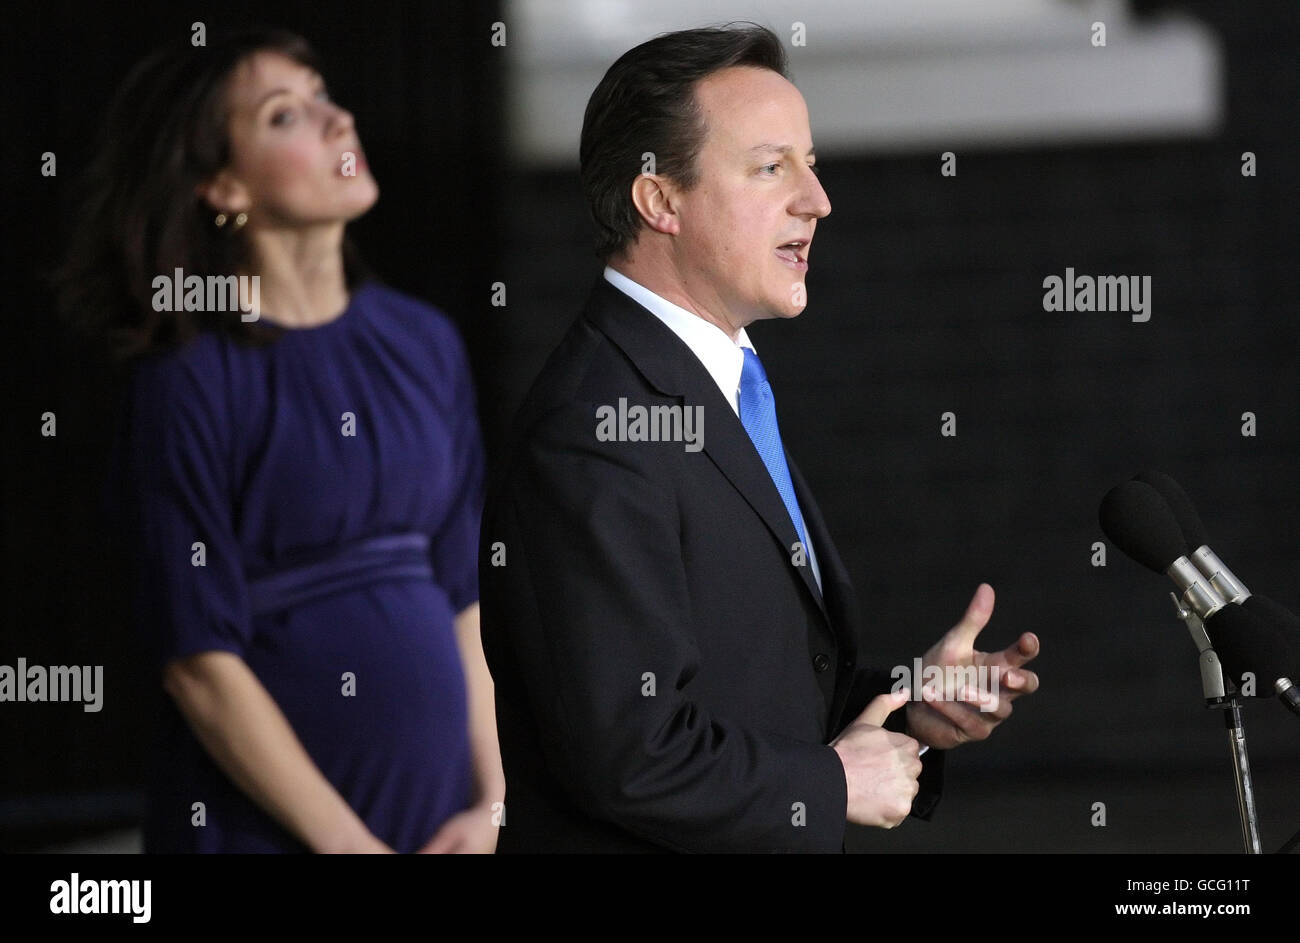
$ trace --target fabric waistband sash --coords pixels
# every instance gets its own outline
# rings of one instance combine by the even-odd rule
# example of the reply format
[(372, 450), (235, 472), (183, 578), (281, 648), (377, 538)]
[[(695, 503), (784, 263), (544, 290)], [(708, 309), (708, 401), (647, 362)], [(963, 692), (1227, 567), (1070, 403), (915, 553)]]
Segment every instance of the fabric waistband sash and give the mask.
[(430, 538), (424, 533), (402, 533), (368, 538), (344, 545), (327, 557), (276, 571), (249, 582), (250, 606), (255, 617), (289, 608), (322, 596), (374, 582), (393, 579), (433, 580), (433, 572), (428, 553)]

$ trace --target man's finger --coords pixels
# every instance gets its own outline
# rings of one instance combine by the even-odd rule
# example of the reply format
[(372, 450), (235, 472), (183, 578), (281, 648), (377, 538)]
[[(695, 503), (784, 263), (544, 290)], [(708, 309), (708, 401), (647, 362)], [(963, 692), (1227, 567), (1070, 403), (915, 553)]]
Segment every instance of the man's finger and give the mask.
[(964, 615), (949, 633), (949, 639), (957, 642), (964, 648), (973, 649), (975, 639), (988, 622), (993, 612), (995, 596), (993, 588), (988, 583), (981, 583), (975, 592)]
[(1030, 631), (1022, 634), (1016, 642), (1001, 651), (987, 656), (986, 663), (991, 666), (995, 665), (1005, 669), (1019, 668), (1039, 655), (1040, 644), (1036, 635)]
[(1009, 670), (1002, 673), (1002, 686), (1014, 695), (1035, 693), (1039, 686), (1039, 679), (1036, 673), (1030, 670), (1021, 668), (1013, 671)]
[(896, 692), (879, 695), (870, 702), (859, 717), (860, 722), (879, 727), (883, 727), (886, 718), (894, 711), (906, 704), (910, 696), (910, 692), (906, 689)]
[(922, 689), (922, 699), (926, 704), (942, 703), (951, 703), (961, 705), (969, 710), (977, 712), (989, 718), (1003, 719), (1010, 714), (1012, 695), (1001, 689), (995, 678), (992, 688), (985, 689), (979, 686), (962, 685), (954, 689), (942, 689), (935, 685), (928, 685)]
[(996, 711), (984, 712), (973, 706), (962, 701), (947, 700), (931, 692), (925, 699), (924, 706), (934, 711), (960, 731), (966, 741), (978, 741), (987, 738), (995, 726), (1010, 713), (1011, 705), (1002, 698)]

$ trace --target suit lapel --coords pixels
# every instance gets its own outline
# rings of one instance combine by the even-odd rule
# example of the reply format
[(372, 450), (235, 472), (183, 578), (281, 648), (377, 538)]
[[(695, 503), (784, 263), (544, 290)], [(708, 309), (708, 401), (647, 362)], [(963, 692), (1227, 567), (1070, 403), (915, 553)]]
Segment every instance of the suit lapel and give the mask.
[(839, 728), (839, 721), (855, 682), (859, 649), (860, 615), (857, 601), (848, 572), (837, 552), (819, 508), (798, 468), (787, 456), (792, 478), (810, 538), (817, 552), (825, 595), (825, 610), (839, 646), (839, 656), (846, 669), (837, 673), (828, 716), (828, 735)]
[(819, 507), (799, 469), (787, 454), (787, 459), (796, 493), (811, 541), (817, 554), (824, 592), (825, 605), (841, 646), (851, 658), (856, 657), (858, 645), (858, 619), (857, 606), (848, 572), (837, 552)]
[[(618, 345), (651, 385), (666, 396), (681, 396), (686, 406), (702, 405), (705, 419), (702, 449), (755, 511), (790, 558), (798, 535), (775, 485), (745, 429), (713, 379), (688, 346), (650, 312), (601, 277), (584, 312), (593, 325)], [(806, 588), (829, 623), (825, 602), (808, 564), (797, 568)], [(815, 508), (801, 477), (795, 482), (806, 524), (811, 527), (803, 501)], [(821, 543), (814, 543), (815, 550), (821, 552)], [(810, 540), (819, 541), (812, 529)], [(829, 577), (824, 569), (823, 581)]]

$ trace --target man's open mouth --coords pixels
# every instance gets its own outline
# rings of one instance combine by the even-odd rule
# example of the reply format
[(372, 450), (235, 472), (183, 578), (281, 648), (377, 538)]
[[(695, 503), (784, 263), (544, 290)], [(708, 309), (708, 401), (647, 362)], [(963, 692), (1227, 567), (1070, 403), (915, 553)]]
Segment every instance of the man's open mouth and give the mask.
[(777, 247), (775, 251), (778, 257), (787, 264), (798, 269), (803, 270), (807, 268), (806, 250), (810, 240), (793, 240)]

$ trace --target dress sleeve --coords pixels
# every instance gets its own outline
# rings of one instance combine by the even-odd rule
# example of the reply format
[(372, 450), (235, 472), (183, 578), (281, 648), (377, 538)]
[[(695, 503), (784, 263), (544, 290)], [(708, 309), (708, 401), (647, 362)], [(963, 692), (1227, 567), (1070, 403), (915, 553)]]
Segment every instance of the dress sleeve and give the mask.
[(484, 498), (485, 457), (478, 420), (472, 375), (463, 343), (451, 324), (447, 321), (448, 381), (454, 394), (449, 399), (451, 413), (449, 423), (454, 460), (454, 473), (451, 499), (446, 516), (436, 532), (431, 535), (431, 558), (435, 579), (446, 592), (457, 614), (479, 600), (478, 557), (480, 524)]
[(243, 656), (252, 638), (252, 624), (242, 558), (233, 525), (235, 503), (231, 472), (233, 457), (229, 443), (230, 417), (220, 406), (222, 384), (202, 381), (196, 368), (183, 360), (164, 357), (138, 366), (127, 402), (116, 489), (122, 497), (127, 543), (135, 565), (134, 597), (137, 622), (161, 669), (168, 661), (206, 651), (223, 650)]

